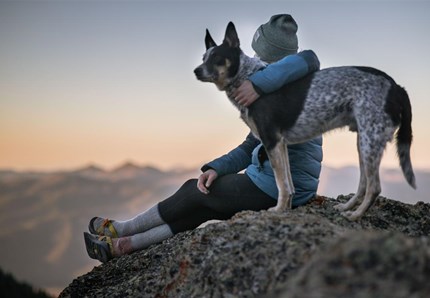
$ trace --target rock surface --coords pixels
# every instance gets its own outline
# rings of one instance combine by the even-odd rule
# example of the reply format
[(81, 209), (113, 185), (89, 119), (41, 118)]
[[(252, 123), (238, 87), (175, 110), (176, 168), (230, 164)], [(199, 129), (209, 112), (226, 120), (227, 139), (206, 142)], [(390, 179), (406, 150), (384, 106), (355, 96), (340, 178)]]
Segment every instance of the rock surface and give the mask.
[(336, 200), (320, 196), (307, 205), (285, 213), (243, 211), (229, 220), (208, 225), (203, 228), (179, 234), (147, 249), (111, 261), (96, 267), (90, 272), (76, 279), (61, 293), (61, 297), (264, 297), (430, 297), (430, 204), (419, 203), (410, 205), (380, 197), (362, 219), (356, 222), (351, 222), (341, 216), (333, 207), (339, 201), (346, 201), (348, 196), (339, 196)]

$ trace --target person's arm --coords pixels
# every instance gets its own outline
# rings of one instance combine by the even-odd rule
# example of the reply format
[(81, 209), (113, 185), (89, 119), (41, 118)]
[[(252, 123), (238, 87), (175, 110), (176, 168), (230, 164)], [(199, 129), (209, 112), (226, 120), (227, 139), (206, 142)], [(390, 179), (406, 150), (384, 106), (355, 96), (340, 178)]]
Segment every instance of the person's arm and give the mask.
[(261, 142), (253, 136), (252, 133), (249, 133), (244, 142), (237, 147), (226, 154), (202, 166), (201, 171), (205, 173), (208, 169), (212, 169), (217, 172), (218, 176), (220, 176), (232, 173), (237, 173), (241, 171), (247, 167), (251, 162), (252, 156), (252, 152), (256, 146)]
[(319, 70), (320, 64), (317, 55), (311, 50), (306, 50), (296, 54), (290, 55), (274, 63), (270, 64), (265, 68), (251, 75), (236, 91), (234, 95), (237, 102), (242, 105), (248, 106), (254, 102), (260, 95), (276, 91), (286, 84), (294, 81), (312, 72)]
[(255, 73), (247, 79), (252, 82), (255, 89), (260, 95), (278, 90), (283, 86), (319, 69), (320, 65), (318, 58), (312, 50), (306, 50), (297, 54), (288, 56), (274, 63), (270, 64), (265, 68)]
[(247, 167), (251, 162), (252, 156), (252, 152), (256, 146), (260, 143), (250, 132), (245, 141), (240, 145), (226, 154), (204, 165), (201, 169), (202, 173), (199, 177), (197, 181), (197, 187), (202, 193), (207, 194), (209, 193), (209, 188), (213, 182), (220, 176), (225, 175), (231, 173), (235, 173), (239, 172)]

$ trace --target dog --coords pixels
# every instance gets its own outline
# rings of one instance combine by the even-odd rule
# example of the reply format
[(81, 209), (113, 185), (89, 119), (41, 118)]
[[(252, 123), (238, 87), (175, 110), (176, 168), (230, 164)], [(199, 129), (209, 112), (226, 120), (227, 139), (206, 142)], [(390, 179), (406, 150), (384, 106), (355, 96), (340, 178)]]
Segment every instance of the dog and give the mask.
[(410, 157), (410, 149), (412, 141), (412, 115), (410, 101), (406, 91), (384, 72), (370, 67), (345, 66), (328, 68), (313, 73), (286, 85), (276, 92), (263, 95), (248, 107), (240, 106), (233, 97), (234, 90), (253, 73), (267, 65), (258, 58), (246, 56), (240, 48), (240, 42), (234, 25), (231, 21), (227, 27), (223, 43), (217, 46), (207, 29), (205, 39), (206, 51), (203, 57), (203, 63), (194, 70), (197, 80), (214, 83), (218, 89), (225, 92), (232, 103), (240, 112), (240, 117), (248, 125), (252, 132), (263, 144), (273, 169), (277, 186), (279, 192), (277, 205), (269, 210), (280, 211), (291, 209), (294, 189), (290, 171), (287, 145), (304, 142), (334, 129), (346, 127), (357, 133), (357, 147), (359, 155), (360, 175), (358, 190), (346, 203), (340, 203), (334, 207), (350, 220), (358, 220), (374, 202), (381, 191), (379, 172), (380, 162), (387, 142), (391, 141), (396, 132), (397, 153), (404, 176), (411, 187), (416, 188), (415, 179)]

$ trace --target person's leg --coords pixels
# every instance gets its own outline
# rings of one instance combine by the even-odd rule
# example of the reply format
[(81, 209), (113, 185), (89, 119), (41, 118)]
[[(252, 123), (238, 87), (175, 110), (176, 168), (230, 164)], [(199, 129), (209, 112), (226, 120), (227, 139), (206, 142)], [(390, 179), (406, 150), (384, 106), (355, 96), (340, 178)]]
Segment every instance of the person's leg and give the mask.
[[(167, 224), (160, 215), (158, 203), (155, 206), (129, 220), (124, 221), (110, 220), (105, 218), (97, 217), (92, 218), (89, 224), (89, 229), (92, 234), (99, 235), (104, 235), (115, 238), (118, 238), (132, 235), (142, 233), (160, 225)], [(162, 205), (172, 209), (178, 212), (176, 218), (183, 219), (183, 214), (189, 212), (189, 208), (203, 208), (201, 204), (196, 204), (192, 203), (193, 200), (197, 202), (201, 201), (205, 195), (196, 188), (197, 182), (196, 178), (187, 181), (179, 188), (177, 192), (163, 202), (167, 201), (168, 203)], [(181, 207), (176, 208), (176, 204)], [(196, 218), (193, 219), (195, 222)]]
[(159, 208), (161, 216), (167, 224), (162, 224), (144, 232), (116, 239), (112, 239), (113, 249), (116, 256), (130, 253), (134, 251), (146, 248), (151, 245), (162, 241), (180, 232), (194, 229), (206, 221), (214, 219), (225, 220), (229, 218), (239, 211), (248, 210), (252, 210), (256, 211), (270, 208), (276, 205), (276, 200), (270, 197), (257, 188), (247, 176), (242, 174), (225, 175), (216, 180), (210, 190), (210, 195), (202, 194), (197, 188), (197, 180), (193, 179), (186, 182), (174, 195), (159, 203)]
[(153, 244), (159, 243), (166, 239), (172, 237), (173, 233), (170, 228), (167, 224), (163, 224), (141, 233), (139, 233), (129, 236), (117, 238), (112, 238), (113, 254), (115, 257), (131, 253), (138, 250), (144, 249), (148, 247)]
[(171, 197), (159, 203), (159, 211), (162, 219), (170, 226), (173, 234), (192, 229), (209, 220), (214, 219), (224, 220), (229, 218), (239, 211), (248, 210), (257, 211), (267, 209), (276, 205), (276, 200), (272, 198), (263, 192), (244, 174), (232, 174), (219, 177), (214, 181), (209, 194), (204, 194), (197, 189), (197, 180), (193, 179), (188, 181)]
[[(100, 217), (96, 217), (91, 220), (89, 226), (90, 231), (94, 234), (102, 235), (106, 235), (112, 237), (122, 237), (132, 235), (146, 231), (165, 223), (160, 216), (158, 209), (158, 204), (149, 209), (144, 212), (139, 214), (133, 218), (125, 221), (109, 220)], [(112, 226), (113, 228), (115, 232), (112, 231)]]
[(147, 212), (143, 213), (132, 219), (144, 224), (140, 226), (135, 224), (134, 229), (139, 230), (152, 225), (152, 227), (144, 231), (136, 233), (130, 236), (116, 238), (112, 238), (112, 243), (114, 256), (118, 256), (130, 253), (137, 250), (146, 248), (152, 244), (158, 243), (180, 232), (193, 229), (206, 221), (214, 219), (224, 220), (229, 218), (238, 212), (245, 210), (250, 210), (257, 211), (270, 208), (276, 205), (276, 200), (272, 198), (257, 188), (249, 178), (244, 174), (231, 174), (216, 179), (210, 189), (210, 194), (204, 194), (197, 189), (197, 180), (195, 179), (188, 181), (173, 195), (152, 208)]
[(211, 209), (202, 207), (192, 216), (183, 218), (175, 222), (170, 223), (169, 225), (171, 228), (173, 233), (176, 234), (183, 231), (192, 230), (196, 228), (202, 224), (210, 220), (226, 220), (232, 217), (226, 214), (217, 212)]

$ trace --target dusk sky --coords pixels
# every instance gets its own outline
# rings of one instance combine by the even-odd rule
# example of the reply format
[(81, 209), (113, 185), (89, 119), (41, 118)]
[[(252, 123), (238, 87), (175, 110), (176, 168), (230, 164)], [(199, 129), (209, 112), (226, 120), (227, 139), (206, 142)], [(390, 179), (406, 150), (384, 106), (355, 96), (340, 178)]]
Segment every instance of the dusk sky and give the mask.
[[(313, 49), (319, 57), (322, 68), (345, 65), (373, 66), (386, 72), (408, 91), (412, 103), (414, 140), (412, 148), (412, 161), (415, 168), (430, 169), (430, 116), (430, 1), (323, 1), (242, 1), (236, 0), (220, 1), (11, 1), (0, 0), (0, 168), (24, 170), (45, 170), (72, 169), (91, 164), (96, 164), (108, 169), (127, 161), (169, 169), (176, 167), (196, 167), (225, 153), (242, 142), (248, 132), (237, 111), (214, 85), (197, 81), (192, 71), (201, 61), (204, 50), (204, 35), (207, 27), (215, 40), (221, 43), (228, 21), (234, 21), (244, 52), (252, 56), (251, 39), (258, 26), (268, 21), (272, 14), (289, 13), (297, 20), (300, 50)], [(329, 166), (358, 165), (354, 134), (344, 130), (326, 134), (324, 140), (324, 163)], [(388, 144), (382, 166), (397, 167), (398, 163), (393, 144)]]

